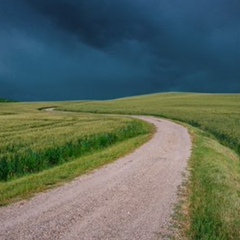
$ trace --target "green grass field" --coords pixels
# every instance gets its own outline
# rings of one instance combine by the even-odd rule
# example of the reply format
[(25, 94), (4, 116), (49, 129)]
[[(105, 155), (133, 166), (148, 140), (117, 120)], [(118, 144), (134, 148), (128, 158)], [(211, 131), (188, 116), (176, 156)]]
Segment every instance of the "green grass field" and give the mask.
[[(172, 119), (187, 127), (192, 136), (193, 142), (192, 156), (189, 162), (190, 178), (179, 193), (183, 199), (178, 207), (176, 216), (179, 233), (177, 239), (207, 239), (212, 240), (239, 239), (240, 233), (240, 139), (240, 95), (175, 94), (155, 94), (111, 101), (95, 102), (74, 102), (30, 104), (16, 103), (0, 103), (0, 204), (4, 205), (31, 196), (35, 193), (58, 185), (112, 161), (133, 150), (148, 140), (154, 131), (153, 127), (140, 121), (130, 119), (124, 116), (120, 117), (114, 114), (123, 114), (150, 115)], [(52, 106), (67, 112), (47, 112), (38, 110)], [(103, 115), (99, 113), (105, 113), (113, 115)]]
[(234, 240), (240, 238), (240, 219), (239, 215), (240, 209), (240, 116), (240, 95), (219, 95), (197, 94), (157, 94), (153, 95), (121, 99), (113, 101), (72, 103), (66, 103), (60, 106), (59, 109), (68, 111), (100, 113), (151, 115), (172, 119), (181, 123), (188, 127), (191, 132), (193, 140), (193, 148), (192, 157), (189, 163), (190, 177), (184, 192), (185, 197), (178, 213), (178, 223), (181, 235), (178, 239), (186, 238), (195, 240), (198, 239), (220, 239), (230, 239)]
[[(125, 117), (107, 116), (91, 114), (53, 112), (39, 111), (38, 109), (46, 107), (48, 104), (0, 103), (0, 175), (0, 203), (1, 205), (14, 201), (14, 198), (18, 198), (29, 195), (34, 192), (42, 190), (50, 185), (55, 184), (63, 179), (70, 179), (89, 170), (102, 165), (102, 161), (106, 163), (116, 158), (114, 154), (107, 157), (108, 161), (103, 161), (83, 160), (106, 149), (110, 148), (130, 140), (129, 146), (122, 150), (122, 155), (133, 150), (133, 146), (138, 146), (149, 139), (153, 132), (153, 127), (141, 121)], [(68, 171), (68, 167), (80, 162), (80, 166), (75, 167), (75, 171)], [(54, 175), (54, 180), (50, 181)], [(42, 181), (42, 186), (38, 183)], [(51, 172), (51, 176), (47, 173)]]

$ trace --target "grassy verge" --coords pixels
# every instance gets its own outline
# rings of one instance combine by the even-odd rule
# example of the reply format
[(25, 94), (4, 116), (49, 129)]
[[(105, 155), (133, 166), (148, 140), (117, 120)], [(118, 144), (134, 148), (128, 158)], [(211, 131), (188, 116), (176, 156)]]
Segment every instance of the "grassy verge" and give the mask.
[(138, 136), (116, 144), (104, 150), (76, 159), (72, 161), (56, 167), (41, 172), (37, 174), (34, 174), (27, 176), (11, 181), (4, 183), (0, 183), (0, 206), (1, 206), (31, 197), (35, 193), (43, 191), (50, 188), (55, 187), (71, 180), (81, 175), (91, 171), (104, 165), (110, 163), (126, 154), (131, 152), (138, 147), (150, 139), (154, 131), (154, 128), (148, 124), (148, 128), (150, 133)]
[(177, 214), (177, 222), (180, 234), (176, 239), (211, 240), (239, 239), (240, 233), (240, 219), (239, 215), (240, 207), (240, 170), (239, 157), (231, 150), (225, 147), (202, 131), (189, 127), (193, 137), (193, 153), (189, 164), (190, 172), (190, 177), (186, 187), (182, 190), (182, 203)]

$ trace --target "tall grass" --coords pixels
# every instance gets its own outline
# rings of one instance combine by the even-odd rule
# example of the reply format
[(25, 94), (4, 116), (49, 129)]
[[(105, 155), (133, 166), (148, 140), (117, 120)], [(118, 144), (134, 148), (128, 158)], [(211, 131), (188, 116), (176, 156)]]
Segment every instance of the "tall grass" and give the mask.
[(1, 116), (1, 108), (0, 110), (0, 181), (7, 181), (21, 177), (25, 175), (40, 172), (46, 169), (71, 161), (76, 158), (108, 147), (116, 143), (139, 135), (148, 133), (149, 130), (143, 122), (126, 118), (122, 118), (99, 116), (94, 116), (91, 114), (71, 114), (36, 112), (21, 112), (15, 112), (15, 114), (5, 114)]
[(88, 154), (65, 163), (42, 171), (38, 173), (32, 174), (27, 175), (20, 178), (14, 179), (10, 181), (4, 182), (0, 182), (0, 207), (26, 198), (32, 197), (34, 193), (40, 192), (45, 190), (51, 188), (58, 186), (88, 172), (100, 167), (106, 164), (110, 163), (119, 158), (132, 151), (150, 139), (152, 135), (154, 129), (148, 124), (150, 134), (140, 135), (136, 137), (128, 139), (112, 145), (106, 148), (101, 151), (97, 151), (92, 154)]
[(194, 153), (190, 162), (191, 172), (191, 180), (189, 183), (190, 192), (189, 199), (189, 204), (190, 228), (188, 234), (192, 240), (210, 239), (223, 240), (235, 240), (240, 238), (240, 219), (239, 215), (240, 207), (240, 166), (238, 156), (232, 151), (226, 148), (217, 142), (206, 136), (200, 132), (195, 130), (195, 134)]

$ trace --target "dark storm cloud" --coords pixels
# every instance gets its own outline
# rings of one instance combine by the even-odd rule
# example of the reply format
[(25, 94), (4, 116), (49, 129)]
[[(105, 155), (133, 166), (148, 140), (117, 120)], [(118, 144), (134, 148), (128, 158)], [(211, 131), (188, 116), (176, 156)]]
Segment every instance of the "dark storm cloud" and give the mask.
[(75, 35), (83, 42), (97, 48), (104, 48), (114, 43), (129, 39), (137, 39), (143, 41), (151, 35), (157, 29), (146, 16), (143, 9), (133, 2), (129, 1), (98, 1), (94, 0), (90, 1), (83, 0), (79, 1), (65, 1), (61, 0), (45, 1), (38, 0), (36, 1), (26, 0), (33, 8), (43, 15), (52, 20), (59, 28), (63, 29), (71, 34)]
[(197, 1), (185, 0), (181, 1), (177, 0), (170, 1), (164, 0), (80, 0), (14, 0), (10, 1), (2, 0), (0, 6), (0, 95), (14, 97), (20, 99), (72, 99), (95, 98), (112, 98), (128, 95), (164, 91), (238, 92), (240, 88), (240, 61), (239, 56), (240, 52), (240, 2), (236, 0), (208, 0)]

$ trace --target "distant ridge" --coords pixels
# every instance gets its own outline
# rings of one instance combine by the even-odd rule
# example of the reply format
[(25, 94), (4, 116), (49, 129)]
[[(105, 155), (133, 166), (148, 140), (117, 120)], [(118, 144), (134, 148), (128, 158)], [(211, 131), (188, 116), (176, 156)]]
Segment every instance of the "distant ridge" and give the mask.
[(2, 98), (0, 98), (0, 103), (4, 103), (17, 102), (12, 100)]

